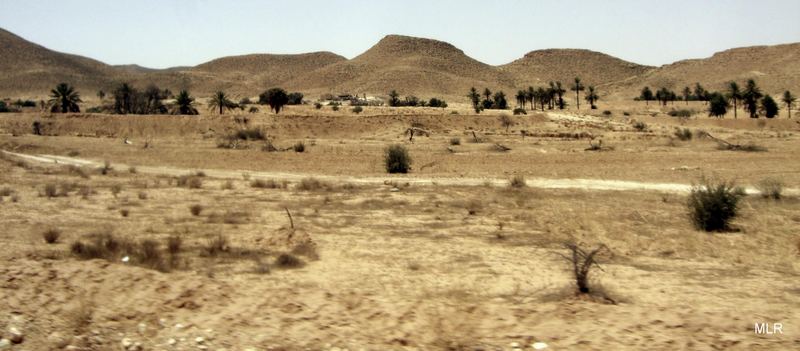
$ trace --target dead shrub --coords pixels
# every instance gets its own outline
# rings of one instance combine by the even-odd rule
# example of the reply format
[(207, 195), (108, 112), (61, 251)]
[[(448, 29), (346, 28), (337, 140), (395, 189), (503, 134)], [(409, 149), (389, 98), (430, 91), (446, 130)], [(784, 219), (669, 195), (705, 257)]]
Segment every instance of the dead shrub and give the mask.
[(224, 190), (230, 190), (234, 189), (234, 185), (232, 180), (227, 180), (221, 185), (221, 189)]
[(129, 173), (132, 174), (137, 174), (137, 172), (138, 172), (136, 167), (134, 166), (130, 166), (128, 169)]
[(301, 153), (305, 151), (305, 145), (302, 141), (294, 144), (293, 147), (292, 147), (295, 152)]
[(161, 271), (166, 271), (168, 270), (161, 252), (159, 249), (159, 245), (157, 241), (149, 239), (145, 239), (140, 242), (136, 257), (136, 263), (149, 268)]
[(313, 242), (306, 241), (298, 244), (293, 248), (291, 252), (293, 255), (297, 255), (306, 257), (311, 260), (319, 260), (319, 255), (316, 246)]
[(183, 238), (179, 235), (170, 235), (166, 240), (166, 245), (168, 253), (173, 256), (177, 255), (181, 252), (183, 243)]
[(117, 198), (119, 193), (122, 191), (122, 185), (120, 184), (115, 184), (111, 186), (110, 190), (112, 194), (115, 198)]
[(120, 215), (123, 217), (128, 217), (130, 213), (130, 210), (128, 209), (120, 209)]
[(80, 177), (85, 179), (89, 179), (90, 177), (89, 173), (82, 167), (77, 166), (73, 165), (70, 165), (66, 167), (69, 174), (76, 175)]
[(61, 235), (61, 230), (60, 230), (56, 228), (47, 228), (42, 234), (42, 236), (45, 242), (49, 244), (53, 244), (58, 242)]
[(756, 186), (760, 193), (763, 198), (771, 198), (775, 200), (778, 200), (782, 198), (783, 187), (784, 187), (783, 183), (779, 180), (771, 178), (767, 178), (760, 181)]
[(732, 151), (755, 152), (765, 152), (769, 150), (764, 147), (751, 143), (741, 145), (739, 144), (732, 144), (718, 143), (718, 150), (728, 151)]
[(177, 186), (182, 187), (186, 187), (190, 189), (200, 189), (203, 185), (203, 181), (202, 177), (194, 175), (184, 175), (176, 178), (176, 182)]
[(319, 180), (315, 178), (303, 178), (295, 187), (295, 189), (301, 191), (307, 191), (328, 190), (332, 188), (332, 186), (325, 182)]
[(222, 253), (228, 252), (230, 249), (228, 241), (226, 237), (221, 234), (208, 239), (204, 248), (204, 252), (209, 256), (216, 256)]
[(57, 185), (54, 183), (46, 183), (43, 190), (46, 197), (51, 198), (59, 196)]
[(2, 187), (4, 188), (0, 189), (0, 197), (3, 197), (12, 195), (14, 192), (14, 190), (9, 187)]
[(142, 191), (138, 193), (138, 198), (141, 200), (146, 200), (148, 199), (148, 195), (147, 193)]

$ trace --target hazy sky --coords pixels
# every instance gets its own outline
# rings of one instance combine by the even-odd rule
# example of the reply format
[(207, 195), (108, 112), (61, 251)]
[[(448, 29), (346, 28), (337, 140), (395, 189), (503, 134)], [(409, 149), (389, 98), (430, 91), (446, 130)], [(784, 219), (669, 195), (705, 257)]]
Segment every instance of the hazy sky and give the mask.
[(474, 58), (489, 64), (505, 64), (532, 50), (550, 48), (584, 48), (603, 52), (637, 63), (659, 65), (687, 58), (701, 58), (731, 47), (800, 42), (800, 0), (703, 0), (636, 1), (632, 0), (580, 1), (522, 1), (427, 1), (423, 0), (377, 1), (335, 1), (331, 0), (287, 1), (146, 0), (134, 1), (81, 0), (61, 1), (27, 0), (0, 0), (0, 26), (29, 40), (55, 50), (83, 55), (112, 64), (134, 63), (155, 68), (197, 64), (223, 56), (253, 53), (298, 53), (314, 51), (330, 51), (351, 58), (366, 50), (387, 34), (400, 34), (432, 38), (449, 42)]

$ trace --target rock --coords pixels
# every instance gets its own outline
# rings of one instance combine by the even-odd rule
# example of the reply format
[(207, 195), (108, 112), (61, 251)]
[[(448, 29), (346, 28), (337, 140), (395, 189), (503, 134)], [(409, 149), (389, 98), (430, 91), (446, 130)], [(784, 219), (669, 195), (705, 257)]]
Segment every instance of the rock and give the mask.
[(167, 344), (170, 345), (175, 345), (177, 342), (177, 340), (173, 338), (171, 338), (167, 340)]
[(400, 190), (399, 188), (395, 187), (394, 187), (390, 189), (390, 192), (399, 192)]
[(125, 350), (129, 350), (134, 344), (132, 340), (128, 338), (123, 338), (121, 341), (121, 345)]
[(517, 342), (512, 342), (508, 345), (512, 348), (519, 348), (520, 346), (521, 345)]
[(176, 329), (180, 329), (179, 330), (184, 328), (184, 325), (180, 323), (176, 323), (178, 324), (175, 324), (174, 328)]
[(11, 347), (11, 341), (7, 339), (0, 339), (0, 350), (9, 350)]
[(51, 346), (58, 349), (62, 349), (66, 347), (69, 343), (69, 339), (60, 333), (58, 332), (53, 332), (47, 338)]
[(536, 350), (542, 350), (548, 348), (548, 346), (546, 343), (542, 342), (536, 342), (532, 344), (531, 347)]
[(196, 337), (195, 340), (196, 343), (201, 344), (205, 342), (205, 339), (202, 337)]
[(12, 326), (8, 330), (9, 334), (9, 338), (12, 343), (17, 344), (22, 343), (24, 339), (24, 337), (21, 331), (17, 328)]
[(145, 333), (147, 330), (147, 325), (144, 323), (139, 323), (137, 327), (138, 329), (139, 334), (145, 334)]

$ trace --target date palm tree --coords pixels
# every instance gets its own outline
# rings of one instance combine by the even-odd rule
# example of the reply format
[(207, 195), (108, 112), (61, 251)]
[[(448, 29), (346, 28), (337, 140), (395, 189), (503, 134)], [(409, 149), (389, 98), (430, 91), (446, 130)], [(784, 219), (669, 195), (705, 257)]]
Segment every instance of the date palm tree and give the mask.
[(186, 115), (197, 115), (198, 113), (197, 109), (194, 107), (194, 103), (195, 99), (189, 95), (189, 93), (185, 90), (181, 90), (177, 96), (173, 110), (173, 114)]
[(796, 99), (795, 95), (794, 97), (791, 92), (787, 90), (788, 91), (785, 91), (782, 97), (782, 100), (786, 105), (788, 113), (788, 118), (791, 118), (791, 110), (796, 100)]
[(225, 110), (232, 110), (238, 106), (236, 103), (229, 99), (229, 96), (223, 91), (217, 91), (209, 102), (209, 109), (213, 110), (215, 109), (219, 109), (219, 114), (223, 114)]
[(587, 92), (585, 96), (586, 101), (590, 103), (590, 107), (591, 109), (595, 109), (597, 108), (595, 104), (596, 101), (599, 100), (599, 97), (594, 86), (589, 86)]
[(738, 101), (742, 99), (742, 93), (737, 83), (732, 81), (733, 82), (729, 82), (727, 96), (733, 104), (734, 116), (737, 119), (737, 105)]
[(52, 88), (49, 103), (52, 105), (51, 112), (58, 112), (62, 113), (73, 112), (81, 112), (78, 103), (82, 102), (80, 95), (72, 86), (66, 83), (59, 83), (53, 90)]
[(746, 109), (750, 114), (750, 118), (758, 118), (757, 114), (758, 112), (758, 104), (759, 100), (763, 95), (761, 91), (757, 86), (753, 79), (749, 79), (746, 84), (744, 91), (742, 91), (742, 101)]
[(519, 106), (524, 109), (527, 99), (526, 91), (524, 90), (518, 90), (518, 91), (515, 97)]
[(574, 84), (571, 86), (571, 90), (576, 92), (576, 108), (580, 110), (580, 98), (579, 95), (581, 90), (582, 92), (585, 88), (583, 84), (582, 85), (581, 80), (578, 76), (574, 78)]

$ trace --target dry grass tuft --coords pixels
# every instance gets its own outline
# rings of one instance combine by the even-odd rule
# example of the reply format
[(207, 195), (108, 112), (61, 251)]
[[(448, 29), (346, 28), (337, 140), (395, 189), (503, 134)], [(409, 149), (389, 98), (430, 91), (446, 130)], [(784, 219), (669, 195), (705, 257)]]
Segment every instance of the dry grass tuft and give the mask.
[(213, 257), (223, 253), (229, 252), (230, 248), (228, 238), (221, 234), (208, 239), (205, 246), (203, 247), (204, 253), (208, 255)]
[(326, 182), (321, 181), (315, 178), (304, 178), (295, 186), (295, 190), (304, 191), (309, 191), (328, 190), (332, 189), (332, 185)]

